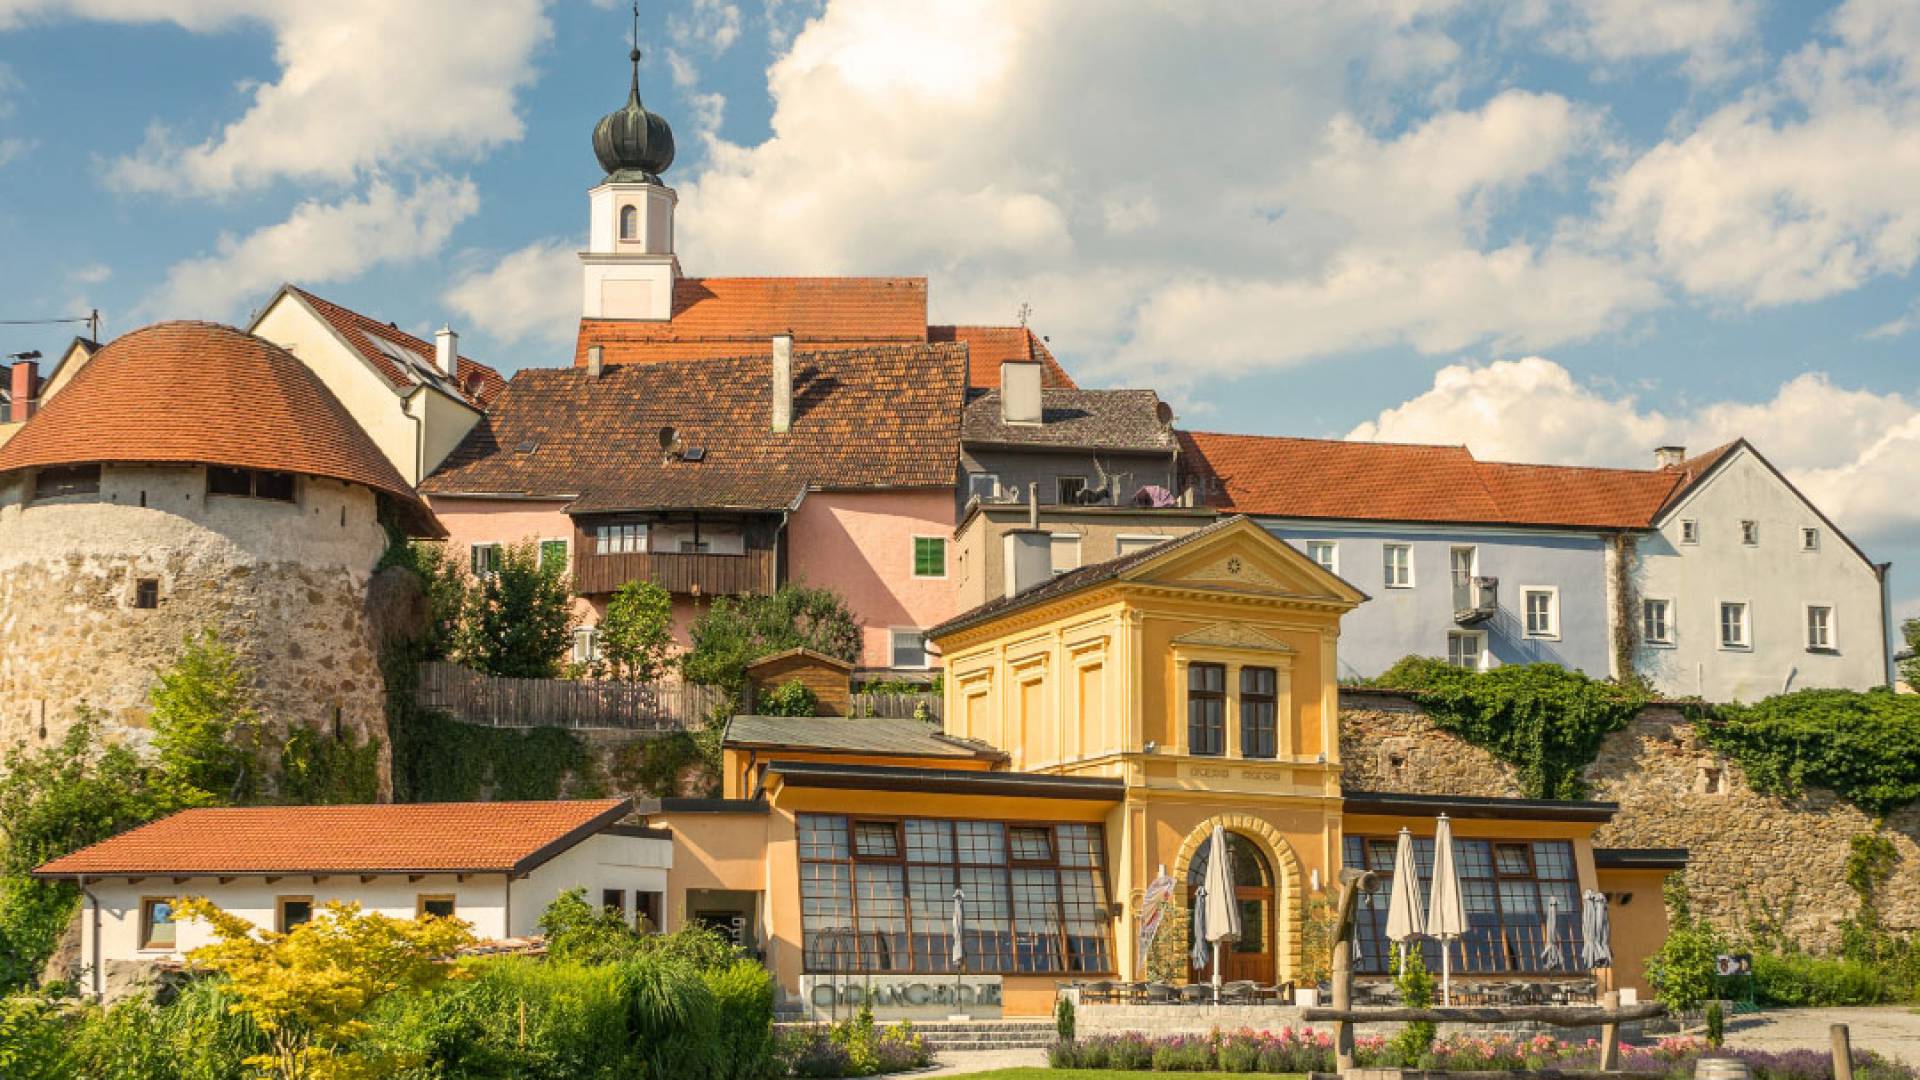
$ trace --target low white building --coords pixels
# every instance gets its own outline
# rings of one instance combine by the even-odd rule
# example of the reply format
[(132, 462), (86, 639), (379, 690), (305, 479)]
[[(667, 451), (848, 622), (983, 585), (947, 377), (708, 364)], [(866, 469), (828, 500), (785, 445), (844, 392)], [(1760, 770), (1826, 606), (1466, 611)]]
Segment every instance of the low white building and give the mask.
[(659, 927), (673, 848), (669, 833), (619, 823), (633, 809), (627, 799), (565, 801), (189, 809), (114, 837), (38, 867), (35, 876), (75, 880), (83, 893), (81, 957), (83, 984), (93, 994), (105, 993), (108, 971), (118, 965), (174, 962), (214, 939), (210, 927), (197, 920), (175, 920), (172, 913), (179, 897), (200, 896), (265, 930), (284, 931), (310, 918), (328, 901), (357, 902), (364, 909), (407, 920), (428, 913), (464, 919), (482, 941), (530, 936), (548, 905), (568, 889), (585, 888), (588, 899)]

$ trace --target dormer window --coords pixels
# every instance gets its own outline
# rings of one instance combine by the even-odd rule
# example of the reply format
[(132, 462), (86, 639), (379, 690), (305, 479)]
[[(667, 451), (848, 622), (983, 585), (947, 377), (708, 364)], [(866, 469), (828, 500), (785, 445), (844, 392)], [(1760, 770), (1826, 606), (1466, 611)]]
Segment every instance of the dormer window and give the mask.
[(636, 240), (639, 236), (638, 208), (634, 205), (629, 204), (622, 207), (619, 214), (619, 239), (624, 240)]

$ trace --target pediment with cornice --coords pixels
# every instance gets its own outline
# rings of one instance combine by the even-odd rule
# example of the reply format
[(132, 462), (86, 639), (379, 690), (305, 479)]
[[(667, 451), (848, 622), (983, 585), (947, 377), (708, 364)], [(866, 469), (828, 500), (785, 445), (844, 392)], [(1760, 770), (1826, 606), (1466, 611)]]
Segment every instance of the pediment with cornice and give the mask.
[(1293, 652), (1292, 648), (1284, 643), (1245, 623), (1233, 622), (1217, 622), (1180, 635), (1172, 639), (1175, 645), (1216, 647), (1281, 652)]

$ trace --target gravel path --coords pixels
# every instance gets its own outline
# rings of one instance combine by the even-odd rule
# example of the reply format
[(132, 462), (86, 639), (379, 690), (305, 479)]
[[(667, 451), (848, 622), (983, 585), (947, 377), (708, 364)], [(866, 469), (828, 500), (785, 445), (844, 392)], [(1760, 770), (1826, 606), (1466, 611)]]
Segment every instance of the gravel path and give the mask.
[(929, 1072), (913, 1074), (915, 1078), (928, 1077), (959, 1076), (979, 1072), (1019, 1067), (1044, 1067), (1047, 1063), (1045, 1049), (1008, 1049), (1004, 1050), (943, 1052), (937, 1055), (938, 1067)]

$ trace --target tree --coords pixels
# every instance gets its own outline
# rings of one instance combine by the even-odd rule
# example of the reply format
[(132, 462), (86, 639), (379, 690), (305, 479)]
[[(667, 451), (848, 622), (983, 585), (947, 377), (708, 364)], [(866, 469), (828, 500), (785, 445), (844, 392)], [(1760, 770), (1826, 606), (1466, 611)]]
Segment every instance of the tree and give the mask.
[(525, 541), (501, 548), (496, 566), (469, 583), (458, 635), (457, 658), (473, 669), (499, 677), (548, 678), (557, 676), (577, 621), (564, 566), (557, 560), (542, 561), (537, 543)]
[(1716, 988), (1716, 959), (1727, 948), (1726, 943), (1710, 924), (1695, 919), (1691, 911), (1689, 891), (1683, 874), (1668, 878), (1664, 891), (1668, 910), (1669, 934), (1659, 950), (1647, 962), (1647, 976), (1662, 1002), (1674, 1013), (1689, 1012), (1714, 995)]
[(839, 595), (831, 590), (785, 585), (770, 595), (720, 598), (694, 621), (689, 631), (691, 647), (680, 661), (689, 681), (725, 688), (737, 699), (745, 692), (745, 667), (761, 657), (799, 646), (850, 662), (858, 661), (862, 640), (861, 627)]
[(411, 571), (418, 580), (427, 608), (427, 624), (410, 644), (416, 659), (423, 660), (444, 660), (456, 651), (469, 583), (463, 567), (442, 542), (398, 542), (384, 555), (383, 564), (402, 566)]
[(1920, 688), (1920, 616), (1904, 620), (1901, 625), (1902, 634), (1908, 651), (1916, 654), (1898, 663), (1899, 678), (1911, 687)]
[(209, 924), (219, 939), (187, 954), (192, 963), (227, 976), (236, 999), (232, 1010), (253, 1020), (268, 1042), (270, 1052), (250, 1058), (246, 1063), (279, 1080), (356, 1080), (391, 1075), (397, 1063), (353, 1045), (371, 1026), (363, 1019), (378, 1002), (396, 993), (429, 990), (457, 973), (450, 956), (475, 939), (466, 922), (431, 916), (407, 921), (361, 911), (359, 904), (326, 903), (312, 920), (284, 933), (264, 931), (201, 898), (187, 898), (177, 904), (177, 918), (199, 918)]
[(599, 624), (597, 639), (601, 658), (614, 677), (634, 681), (649, 682), (658, 678), (665, 668), (672, 645), (672, 607), (670, 594), (658, 584), (643, 579), (624, 583), (610, 600), (605, 614)]
[(208, 628), (191, 637), (175, 662), (158, 674), (159, 682), (150, 693), (156, 760), (173, 780), (240, 802), (259, 788), (258, 763), (262, 724), (253, 687), (254, 672)]

